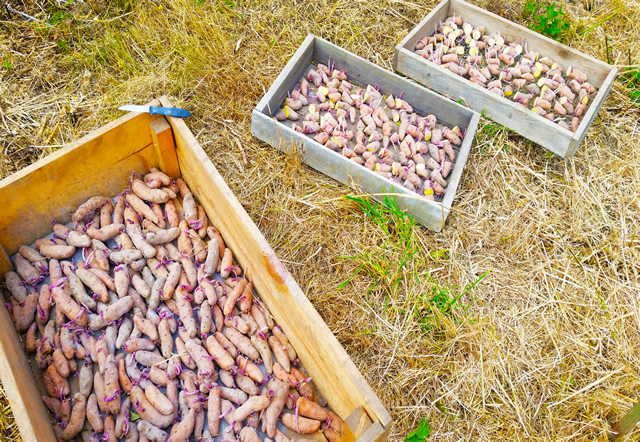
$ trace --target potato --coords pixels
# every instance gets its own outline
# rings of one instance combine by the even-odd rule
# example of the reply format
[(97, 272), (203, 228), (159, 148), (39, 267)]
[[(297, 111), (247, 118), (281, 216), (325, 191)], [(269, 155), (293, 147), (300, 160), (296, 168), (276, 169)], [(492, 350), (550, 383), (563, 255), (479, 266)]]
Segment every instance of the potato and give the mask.
[(265, 396), (259, 395), (261, 396), (253, 396), (249, 398), (246, 402), (236, 409), (233, 415), (233, 419), (237, 422), (241, 422), (245, 420), (250, 414), (257, 411), (261, 411), (267, 408), (271, 402), (269, 398)]
[(141, 417), (143, 419), (160, 428), (165, 428), (173, 423), (173, 416), (166, 416), (159, 412), (147, 399), (144, 392), (141, 387), (136, 385), (132, 388), (131, 393), (132, 403), (137, 412)]
[(104, 425), (103, 420), (98, 407), (97, 398), (95, 394), (91, 394), (87, 400), (86, 411), (86, 417), (89, 423), (95, 432), (100, 433), (103, 431)]
[(146, 396), (149, 401), (158, 411), (164, 415), (172, 416), (175, 410), (173, 405), (169, 399), (154, 385), (148, 385), (144, 391)]
[(276, 436), (276, 423), (278, 418), (282, 412), (289, 392), (289, 386), (288, 384), (277, 379), (271, 379), (267, 385), (268, 390), (273, 391), (271, 402), (267, 408), (265, 414), (265, 423), (267, 435), (272, 438)]
[(198, 368), (199, 372), (203, 375), (208, 376), (214, 373), (214, 366), (212, 360), (212, 356), (209, 355), (205, 349), (192, 339), (185, 341), (185, 346), (187, 350), (191, 356), (194, 360)]
[(181, 442), (187, 440), (192, 433), (195, 422), (195, 416), (196, 412), (192, 407), (189, 411), (185, 419), (173, 426), (171, 432), (169, 436), (168, 442)]
[(299, 434), (309, 434), (314, 433), (319, 430), (321, 422), (319, 421), (306, 418), (298, 416), (297, 418), (291, 414), (283, 414), (281, 420), (284, 425), (291, 430), (295, 431)]
[(137, 422), (137, 431), (146, 438), (150, 441), (155, 442), (166, 442), (170, 435), (160, 428), (154, 425), (146, 420), (142, 419)]
[(61, 435), (63, 440), (70, 440), (80, 433), (83, 428), (86, 415), (86, 398), (81, 394), (77, 392), (74, 396), (75, 404), (72, 410), (71, 417), (69, 421), (63, 430)]

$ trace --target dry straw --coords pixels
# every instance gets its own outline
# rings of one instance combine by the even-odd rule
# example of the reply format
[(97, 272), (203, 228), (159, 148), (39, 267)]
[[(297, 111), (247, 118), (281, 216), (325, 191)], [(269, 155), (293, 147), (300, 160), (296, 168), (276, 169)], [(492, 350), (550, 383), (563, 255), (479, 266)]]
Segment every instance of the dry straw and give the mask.
[[(438, 235), (388, 214), (389, 223), (375, 223), (355, 201), (342, 198), (353, 191), (299, 163), (299, 154), (284, 155), (250, 137), (251, 110), (310, 31), (389, 69), (395, 44), (436, 4), (432, 1), (366, 0), (253, 1), (205, 0), (132, 1), (80, 0), (72, 2), (14, 0), (12, 7), (35, 17), (37, 21), (0, 11), (0, 143), (2, 150), (0, 177), (14, 172), (122, 114), (115, 109), (125, 103), (141, 104), (165, 93), (194, 114), (187, 122), (239, 199), (394, 417), (391, 439), (402, 438), (425, 416), (432, 424), (432, 440), (474, 440), (581, 441), (606, 440), (608, 431), (639, 398), (640, 273), (640, 108), (631, 104), (626, 87), (617, 82), (573, 161), (567, 162), (483, 119), (444, 233)], [(587, 33), (569, 36), (570, 46), (604, 60), (606, 35), (610, 36), (614, 64), (639, 63), (640, 7), (638, 1), (600, 1), (586, 6), (579, 2), (564, 5), (570, 19)], [(502, 0), (477, 3), (518, 22), (523, 3)], [(0, 420), (3, 440), (16, 440), (16, 428), (5, 404)], [(452, 308), (449, 301), (485, 274)], [(623, 440), (637, 440), (638, 430)], [(342, 289), (337, 288), (360, 268)]]

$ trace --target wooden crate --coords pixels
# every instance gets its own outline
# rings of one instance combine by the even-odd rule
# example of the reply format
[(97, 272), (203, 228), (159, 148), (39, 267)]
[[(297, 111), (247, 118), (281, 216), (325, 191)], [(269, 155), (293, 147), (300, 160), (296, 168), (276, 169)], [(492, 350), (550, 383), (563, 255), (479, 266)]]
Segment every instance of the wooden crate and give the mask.
[[(616, 68), (505, 19), (461, 0), (444, 0), (408, 34), (396, 48), (393, 63), (394, 70), (407, 76), (426, 86), (455, 100), (463, 99), (473, 109), (509, 128), (528, 139), (567, 159), (573, 156), (609, 92), (617, 72)], [(519, 104), (495, 94), (421, 57), (414, 52), (416, 43), (422, 38), (432, 34), (441, 21), (455, 14), (461, 16), (475, 26), (480, 25), (485, 26), (487, 34), (497, 31), (508, 41), (514, 41), (522, 38), (526, 39), (529, 48), (549, 57), (565, 68), (571, 65), (589, 75), (589, 82), (599, 89), (596, 97), (589, 107), (575, 134), (536, 114)]]
[[(31, 243), (51, 232), (51, 219), (66, 223), (70, 221), (70, 213), (90, 197), (98, 195), (114, 195), (127, 187), (127, 179), (134, 170), (139, 174), (155, 166), (174, 177), (182, 176), (206, 211), (209, 218), (218, 229), (240, 265), (248, 270), (256, 291), (284, 330), (295, 349), (302, 364), (329, 405), (350, 426), (343, 440), (385, 440), (390, 429), (391, 417), (349, 357), (243, 208), (182, 120), (147, 114), (130, 113), (5, 179), (0, 182), (0, 197), (5, 207), (0, 224), (0, 277), (13, 268), (9, 256), (15, 254), (20, 245)], [(4, 301), (0, 309), (0, 377), (24, 441), (55, 441), (49, 416), (40, 398), (41, 394)], [(164, 96), (150, 104), (172, 106)]]
[[(382, 194), (395, 195), (399, 208), (412, 215), (417, 222), (439, 232), (442, 228), (451, 209), (459, 182), (465, 166), (479, 119), (479, 114), (342, 49), (318, 37), (311, 34), (305, 40), (253, 111), (252, 118), (252, 135), (284, 151), (303, 145), (303, 159), (306, 164), (346, 185), (356, 185), (369, 194)], [(288, 93), (292, 90), (313, 63), (326, 63), (330, 59), (335, 68), (345, 70), (351, 81), (364, 86), (377, 84), (383, 94), (403, 95), (417, 113), (422, 115), (435, 114), (439, 122), (451, 126), (458, 126), (466, 131), (442, 202), (432, 202), (360, 165), (316, 142), (312, 138), (294, 131), (290, 126), (271, 118), (279, 109)]]

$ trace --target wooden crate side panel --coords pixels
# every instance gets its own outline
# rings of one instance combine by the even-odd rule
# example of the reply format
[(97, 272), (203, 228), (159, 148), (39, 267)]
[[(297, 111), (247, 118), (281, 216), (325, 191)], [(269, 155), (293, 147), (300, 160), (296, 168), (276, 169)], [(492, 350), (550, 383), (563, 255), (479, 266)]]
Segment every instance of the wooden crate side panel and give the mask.
[(488, 34), (498, 30), (510, 42), (524, 37), (529, 44), (529, 48), (543, 55), (551, 58), (565, 69), (570, 65), (575, 67), (589, 75), (589, 82), (598, 88), (603, 85), (611, 67), (605, 63), (586, 54), (582, 53), (522, 26), (514, 23), (488, 11), (460, 0), (451, 0), (450, 12), (469, 20), (472, 24), (485, 26)]
[[(449, 211), (446, 207), (438, 203), (431, 203), (421, 198), (417, 194), (406, 189), (400, 185), (395, 185), (368, 169), (353, 163), (343, 156), (296, 132), (281, 124), (276, 125), (274, 120), (254, 110), (252, 125), (252, 135), (284, 151), (290, 149), (292, 145), (304, 145), (304, 156), (303, 161), (311, 167), (332, 178), (350, 187), (356, 187), (369, 194), (392, 193), (396, 195), (396, 201), (400, 209), (411, 214), (419, 223), (437, 232), (441, 231)], [(455, 164), (460, 171), (464, 168), (464, 163), (457, 160)], [(450, 190), (452, 195), (456, 192), (454, 186)], [(382, 195), (375, 198), (382, 201)]]
[(617, 68), (613, 68), (610, 72), (584, 117), (579, 126), (572, 140), (567, 154), (567, 158), (572, 157), (581, 143), (589, 128), (609, 93), (617, 74)]
[(316, 38), (313, 34), (309, 34), (271, 86), (268, 91), (255, 108), (268, 115), (275, 115), (287, 94), (295, 85), (300, 78), (311, 61), (314, 47), (314, 42)]
[(466, 129), (473, 114), (472, 111), (440, 95), (397, 75), (322, 39), (316, 37), (313, 55), (313, 61), (325, 63), (329, 58), (335, 63), (335, 68), (345, 70), (350, 80), (363, 86), (379, 84), (382, 94), (393, 94), (397, 96), (401, 93), (411, 104), (415, 112), (424, 115), (433, 114), (437, 116), (439, 122), (451, 126), (459, 126)]
[(0, 293), (0, 345), (0, 377), (6, 395), (10, 403), (13, 414), (23, 441), (54, 441), (55, 437), (49, 415), (41, 399), (41, 393), (37, 386), (32, 370), (29, 364), (23, 347), (8, 310), (5, 306), (5, 297)]
[(398, 58), (398, 71), (404, 73), (423, 85), (446, 94), (455, 100), (462, 99), (468, 103), (470, 107), (479, 111), (484, 111), (486, 116), (563, 157), (566, 155), (573, 133), (533, 113), (525, 107), (490, 92), (449, 71), (428, 62), (414, 53), (405, 49), (401, 49)]
[(29, 244), (50, 231), (52, 220), (65, 223), (70, 220), (70, 213), (90, 197), (98, 195), (114, 195), (127, 187), (127, 177), (134, 171), (141, 173), (153, 166), (158, 165), (149, 129), (149, 122), (159, 117), (146, 114), (129, 114), (78, 140), (0, 182), (0, 201), (3, 201), (5, 220), (12, 220), (0, 226), (0, 242), (11, 256), (21, 244)]
[[(257, 228), (181, 119), (167, 118), (173, 127), (179, 161), (183, 177), (191, 187), (213, 223), (221, 232), (228, 246), (233, 250), (237, 260), (254, 282), (254, 287), (277, 321), (281, 325), (298, 354), (302, 363), (316, 383), (321, 395), (325, 398), (336, 413), (343, 417), (348, 415), (359, 406), (363, 406), (372, 419), (379, 421), (385, 428), (390, 425), (391, 417), (346, 353)], [(172, 106), (166, 98), (160, 98), (164, 106)]]
[(451, 209), (455, 195), (458, 186), (471, 149), (478, 123), (479, 123), (480, 115), (475, 112), (466, 130), (466, 133), (461, 145), (459, 153), (455, 159), (454, 168), (451, 174), (447, 189), (442, 202), (445, 208)]
[(431, 35), (437, 30), (437, 26), (440, 22), (445, 20), (449, 16), (450, 0), (443, 0), (417, 25), (409, 33), (396, 47), (394, 54), (393, 68), (397, 71), (397, 58), (398, 50), (404, 48), (413, 51), (418, 41), (426, 36)]

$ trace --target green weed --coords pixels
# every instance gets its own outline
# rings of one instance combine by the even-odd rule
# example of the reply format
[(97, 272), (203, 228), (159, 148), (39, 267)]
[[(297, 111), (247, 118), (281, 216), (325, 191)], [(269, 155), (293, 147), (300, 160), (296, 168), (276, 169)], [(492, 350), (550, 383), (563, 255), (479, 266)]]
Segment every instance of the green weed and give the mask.
[[(636, 67), (635, 68), (627, 67), (620, 75), (621, 82), (627, 86), (628, 90), (630, 99), (635, 103), (640, 104), (640, 68)], [(629, 53), (629, 65), (632, 65), (631, 57)]]
[(419, 424), (418, 428), (414, 431), (410, 433), (405, 437), (404, 442), (423, 442), (430, 434), (431, 430), (430, 425), (427, 419), (423, 418)]
[(527, 0), (523, 12), (524, 19), (534, 22), (529, 27), (533, 30), (560, 42), (565, 43), (567, 40), (567, 34), (571, 29), (571, 25), (562, 9), (562, 4), (556, 8), (556, 3), (544, 6), (544, 11), (539, 13), (542, 4), (537, 0)]
[[(444, 317), (455, 324), (468, 319), (469, 309), (475, 302), (474, 297), (465, 304), (463, 300), (488, 273), (488, 271), (462, 289), (456, 286), (441, 285), (430, 276), (429, 269), (435, 267), (439, 261), (448, 259), (450, 251), (446, 249), (431, 251), (423, 250), (416, 238), (416, 228), (415, 219), (398, 208), (395, 198), (386, 196), (382, 202), (372, 201), (367, 198), (347, 196), (350, 200), (355, 201), (380, 230), (384, 239), (377, 249), (364, 251), (352, 256), (343, 256), (339, 258), (352, 260), (359, 264), (355, 271), (338, 286), (341, 290), (359, 274), (365, 274), (370, 282), (366, 294), (369, 302), (369, 295), (374, 292), (385, 298), (382, 304), (382, 314), (386, 319), (399, 315), (412, 317), (418, 324), (423, 335), (441, 328)], [(419, 295), (398, 301), (398, 291), (401, 286), (410, 286)]]

